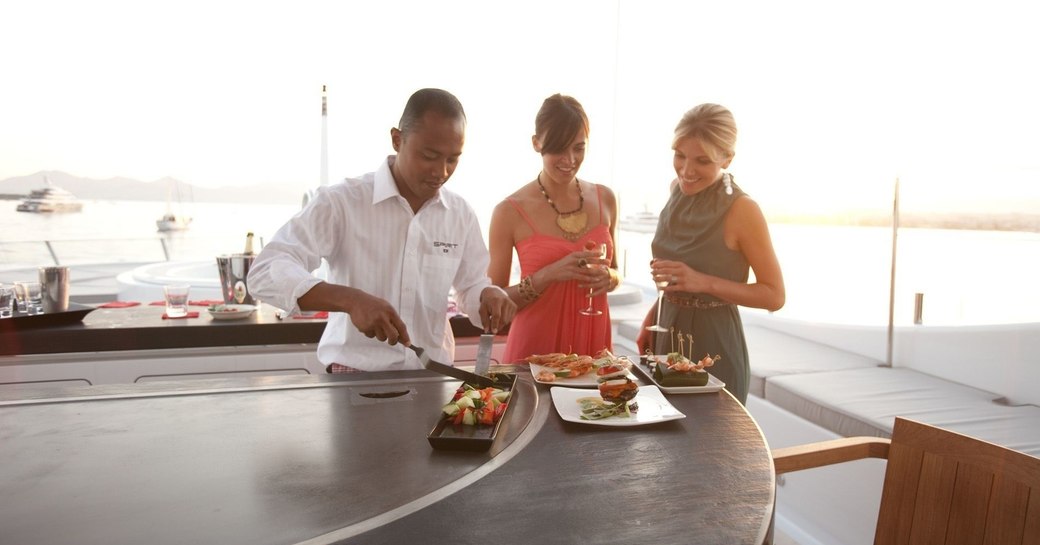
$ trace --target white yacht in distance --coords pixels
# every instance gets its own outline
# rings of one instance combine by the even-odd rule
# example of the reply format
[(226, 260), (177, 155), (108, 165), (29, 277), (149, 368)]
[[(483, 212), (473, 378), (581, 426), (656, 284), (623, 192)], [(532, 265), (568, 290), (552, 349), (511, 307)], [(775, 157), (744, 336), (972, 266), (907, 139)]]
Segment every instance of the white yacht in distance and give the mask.
[(157, 231), (162, 232), (184, 231), (188, 229), (193, 219), (193, 217), (174, 211), (174, 194), (176, 190), (176, 200), (179, 208), (181, 199), (180, 188), (176, 181), (170, 179), (167, 192), (166, 211), (160, 218), (156, 220)]
[(658, 214), (644, 210), (644, 211), (632, 214), (621, 219), (618, 226), (620, 229), (632, 232), (645, 233), (652, 233), (656, 232), (659, 217)]
[(46, 188), (31, 190), (30, 195), (21, 201), (17, 206), (16, 210), (20, 212), (41, 213), (70, 212), (78, 212), (82, 210), (83, 204), (71, 193), (61, 188), (49, 185), (49, 180)]

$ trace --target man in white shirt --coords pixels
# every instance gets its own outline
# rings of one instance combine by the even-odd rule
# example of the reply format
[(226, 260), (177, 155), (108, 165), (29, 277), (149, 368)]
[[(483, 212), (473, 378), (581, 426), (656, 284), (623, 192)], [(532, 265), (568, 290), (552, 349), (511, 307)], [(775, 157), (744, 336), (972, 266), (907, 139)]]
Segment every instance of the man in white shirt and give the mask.
[[(453, 362), (454, 341), (447, 314), (449, 290), (455, 289), (460, 309), (479, 327), (496, 333), (514, 317), (517, 306), (486, 276), (489, 257), (475, 213), (463, 197), (442, 188), (455, 169), (463, 149), (466, 118), (461, 103), (450, 93), (437, 89), (422, 89), (411, 95), (397, 128), (390, 129), (392, 145), (397, 154), (389, 156), (375, 172), (320, 189), (316, 196), (277, 233), (254, 260), (247, 280), (251, 293), (293, 314), (303, 311), (332, 311), (318, 347), (318, 359), (326, 365), (337, 363), (361, 371), (416, 369), (423, 367), (414, 353), (404, 347), (413, 343), (426, 349), (431, 360)], [(328, 261), (328, 282), (317, 278), (310, 272), (318, 268), (323, 257)]]

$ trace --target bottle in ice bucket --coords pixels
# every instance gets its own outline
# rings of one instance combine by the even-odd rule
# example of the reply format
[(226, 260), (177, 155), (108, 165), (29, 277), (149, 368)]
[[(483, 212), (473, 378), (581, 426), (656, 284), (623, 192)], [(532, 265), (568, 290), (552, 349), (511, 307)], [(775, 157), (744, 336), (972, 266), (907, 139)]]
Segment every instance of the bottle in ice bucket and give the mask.
[(254, 299), (249, 292), (246, 280), (252, 263), (256, 255), (253, 244), (254, 234), (251, 232), (247, 232), (244, 253), (219, 256), (216, 258), (221, 279), (221, 286), (223, 298), (226, 304), (239, 304), (260, 305), (259, 301)]
[(255, 254), (253, 243), (254, 236), (254, 232), (248, 232), (246, 236), (246, 240), (243, 255), (250, 256)]

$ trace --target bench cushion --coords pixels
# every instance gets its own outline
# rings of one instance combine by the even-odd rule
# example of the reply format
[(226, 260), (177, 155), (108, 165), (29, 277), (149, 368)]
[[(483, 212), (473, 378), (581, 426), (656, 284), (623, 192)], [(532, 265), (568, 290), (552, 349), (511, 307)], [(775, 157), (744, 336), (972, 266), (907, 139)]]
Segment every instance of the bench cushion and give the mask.
[(765, 383), (765, 399), (792, 413), (843, 436), (890, 436), (895, 416), (901, 416), (988, 441), (1034, 455), (1040, 455), (1040, 408), (1033, 406), (1011, 407), (994, 402), (999, 396), (993, 393), (945, 380), (908, 369), (875, 367), (840, 371), (770, 377)]
[(751, 375), (749, 394), (762, 398), (765, 394), (765, 384), (768, 379), (784, 375), (824, 372), (848, 369), (877, 367), (881, 362), (856, 354), (760, 326), (745, 325), (745, 332), (748, 349)]

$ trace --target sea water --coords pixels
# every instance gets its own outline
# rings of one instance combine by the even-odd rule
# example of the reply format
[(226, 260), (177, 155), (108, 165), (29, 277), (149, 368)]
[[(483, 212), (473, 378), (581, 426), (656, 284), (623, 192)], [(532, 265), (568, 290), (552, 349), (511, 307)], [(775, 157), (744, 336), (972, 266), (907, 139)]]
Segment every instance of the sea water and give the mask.
[[(87, 201), (82, 212), (67, 214), (32, 214), (15, 212), (16, 201), (0, 201), (0, 270), (53, 265), (52, 250), (63, 264), (209, 260), (220, 254), (242, 252), (247, 232), (253, 232), (261, 244), (300, 209), (298, 205), (195, 203), (183, 212), (195, 218), (187, 232), (156, 233), (155, 220), (165, 212), (164, 202)], [(923, 294), (923, 323), (930, 325), (959, 325), (1040, 322), (1040, 292), (1033, 280), (1040, 267), (1040, 233), (903, 228), (898, 231), (893, 307), (895, 324), (908, 325), (913, 321), (916, 294)], [(769, 228), (786, 283), (786, 303), (776, 316), (832, 323), (878, 325), (888, 324), (892, 269), (893, 236), (891, 228), (773, 223)], [(651, 234), (618, 231), (618, 262), (627, 280), (653, 292), (649, 271)], [(486, 234), (489, 217), (479, 217)]]

